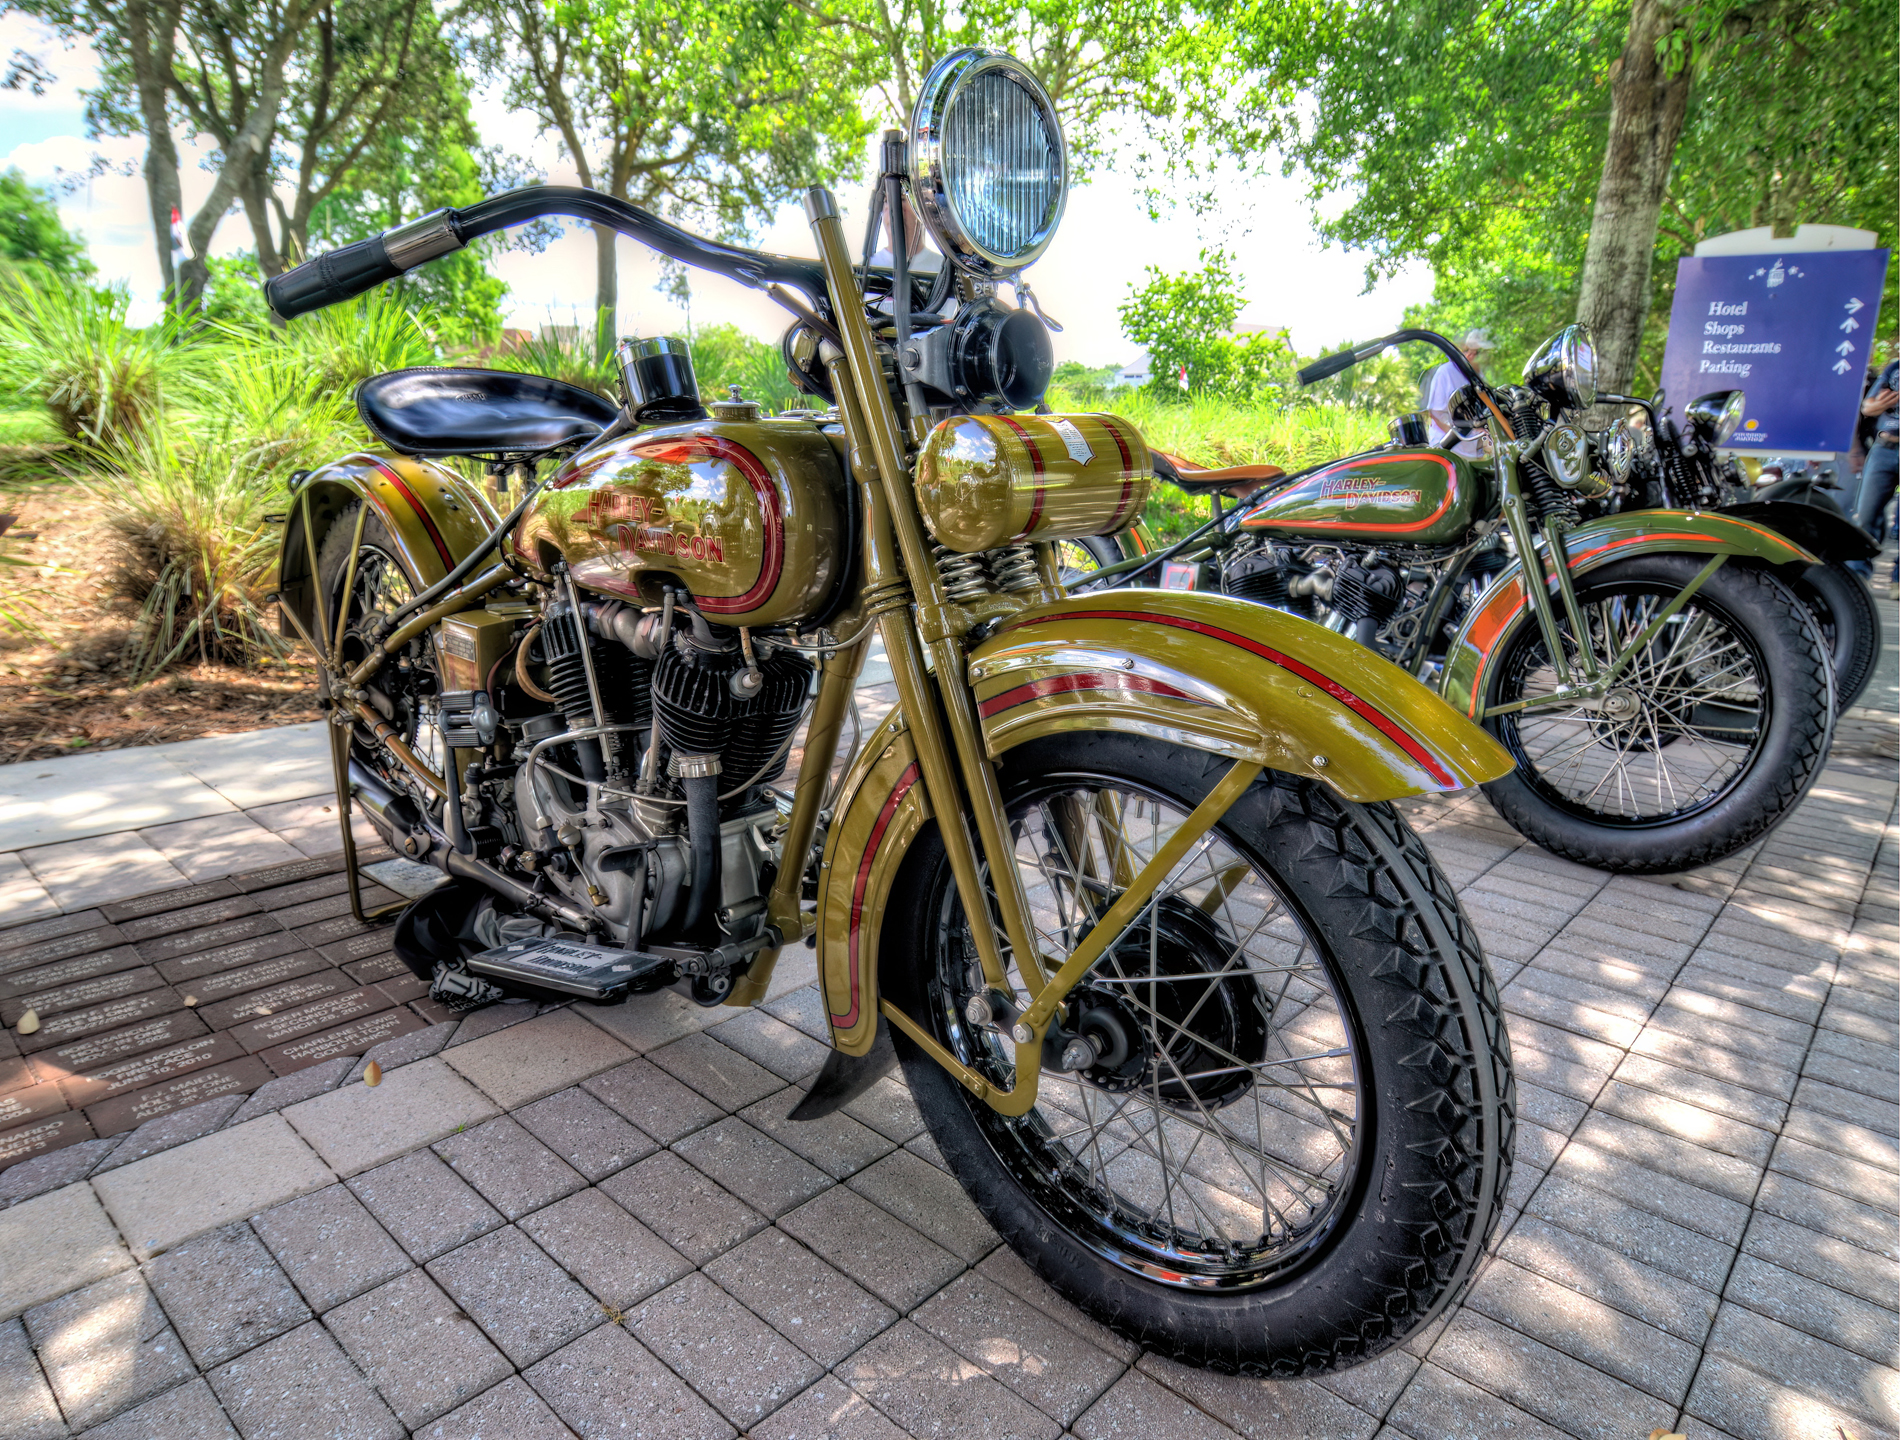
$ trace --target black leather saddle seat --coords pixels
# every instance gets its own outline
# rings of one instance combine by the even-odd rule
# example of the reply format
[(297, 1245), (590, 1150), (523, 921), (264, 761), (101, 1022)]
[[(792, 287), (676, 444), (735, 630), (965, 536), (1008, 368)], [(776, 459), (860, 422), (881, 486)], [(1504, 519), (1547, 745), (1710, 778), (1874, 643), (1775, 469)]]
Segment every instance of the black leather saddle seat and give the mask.
[(535, 454), (590, 440), (618, 418), (618, 407), (589, 389), (539, 375), (470, 367), (416, 367), (377, 375), (360, 383), (355, 394), (359, 415), (374, 436), (400, 454), (424, 456)]

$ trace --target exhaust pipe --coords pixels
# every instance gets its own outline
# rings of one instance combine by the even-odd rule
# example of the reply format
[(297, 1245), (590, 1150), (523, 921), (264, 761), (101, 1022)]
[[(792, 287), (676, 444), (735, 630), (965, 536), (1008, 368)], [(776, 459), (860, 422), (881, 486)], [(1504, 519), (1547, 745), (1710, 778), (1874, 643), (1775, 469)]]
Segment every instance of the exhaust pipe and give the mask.
[(347, 773), (353, 799), (361, 805), (385, 840), (399, 852), (414, 855), (427, 846), (423, 817), (412, 800), (397, 793), (358, 760), (352, 756)]

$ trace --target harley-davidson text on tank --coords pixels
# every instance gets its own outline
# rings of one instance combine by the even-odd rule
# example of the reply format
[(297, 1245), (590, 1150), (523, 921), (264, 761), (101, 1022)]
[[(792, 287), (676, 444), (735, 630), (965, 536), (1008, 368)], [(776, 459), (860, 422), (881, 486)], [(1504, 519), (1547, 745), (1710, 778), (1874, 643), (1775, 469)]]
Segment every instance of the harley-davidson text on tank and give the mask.
[(1324, 532), (1328, 537), (1421, 544), (1451, 543), (1460, 537), (1472, 521), (1475, 485), (1471, 466), (1461, 457), (1428, 447), (1409, 447), (1340, 461), (1264, 498), (1241, 522), (1244, 528), (1257, 531)]

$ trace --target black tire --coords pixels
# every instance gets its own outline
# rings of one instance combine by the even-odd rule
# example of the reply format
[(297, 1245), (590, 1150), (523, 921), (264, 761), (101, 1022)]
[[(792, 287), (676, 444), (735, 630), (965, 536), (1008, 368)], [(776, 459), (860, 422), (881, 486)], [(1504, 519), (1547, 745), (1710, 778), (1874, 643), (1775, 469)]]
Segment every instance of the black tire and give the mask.
[[(372, 512), (365, 520), (356, 572), (352, 578), (348, 565), (361, 501), (344, 508), (321, 538), (318, 553), (317, 577), (322, 601), (321, 621), (330, 628), (331, 635), (320, 637), (326, 644), (333, 638), (338, 612), (345, 602), (343, 590), (346, 579), (352, 583), (342, 652), (346, 663), (354, 664), (369, 652), (359, 630), (370, 615), (390, 610), (423, 590), (421, 579), (409, 570), (380, 516)], [(370, 683), (371, 703), (395, 728), (399, 738), (412, 746), (418, 739), (420, 712), (418, 691), (392, 663)], [(406, 772), (385, 752), (365, 725), (357, 724), (352, 735), (354, 755), (405, 792), (415, 789)], [(433, 668), (433, 656), (426, 639), (410, 645), (410, 675)]]
[[(1396, 1345), (1451, 1304), (1471, 1277), (1501, 1214), (1512, 1162), (1515, 1081), (1496, 986), (1448, 879), (1392, 807), (1352, 805), (1317, 783), (1269, 773), (1254, 784), (1213, 831), (1205, 881), (1232, 879), (1215, 907), (1191, 898), (1195, 849), (1164, 885), (1169, 891), (1071, 994), (1069, 1024), (1120, 1000), (1136, 1054), (1069, 1076), (1045, 1068), (1036, 1107), (1020, 1120), (1005, 1119), (967, 1091), (902, 1033), (893, 1033), (913, 1093), (944, 1159), (991, 1224), (1051, 1285), (1105, 1325), (1164, 1356), (1231, 1373), (1296, 1377), (1355, 1364)], [(1043, 865), (1058, 812), (1101, 829), (1102, 806), (1074, 796), (1108, 791), (1122, 797), (1108, 812), (1139, 855), (1141, 815), (1185, 817), (1227, 771), (1227, 760), (1146, 738), (1078, 731), (1028, 743), (1004, 756), (999, 776), (1045, 947), (1059, 961), (1086, 926), (1047, 928), (1051, 897), (1076, 894)], [(884, 990), (969, 1063), (1009, 1084), (1014, 1051), (968, 1023), (970, 936), (935, 825), (919, 834), (887, 908), (882, 940)], [(1126, 1156), (1103, 1152), (1118, 1107), (1137, 1104), (1156, 1119), (1145, 1154), (1136, 1118)], [(1309, 1168), (1311, 1210), (1267, 1206), (1269, 1186), (1292, 1195), (1285, 1151)], [(1178, 1213), (1153, 1199), (1172, 1153), (1181, 1157)], [(1169, 1135), (1217, 1132), (1223, 1153), (1174, 1147)], [(1275, 970), (1235, 974), (1261, 948), (1279, 956)], [(1234, 943), (1233, 896), (1258, 920)], [(1070, 1145), (1099, 1104), (1105, 1117), (1079, 1152)], [(1129, 980), (1119, 967), (1129, 959), (1166, 981)], [(1222, 970), (1194, 969), (1195, 948), (1225, 959)], [(1313, 1052), (1275, 1057), (1275, 1039)], [(1259, 1159), (1258, 1183), (1233, 1143)]]
[(1057, 543), (1057, 559), (1065, 585), (1071, 585), (1088, 574), (1121, 561), (1124, 557), (1116, 538), (1105, 536), (1089, 536)]
[(1843, 711), (1856, 702), (1871, 681), (1883, 641), (1877, 604), (1866, 582), (1837, 562), (1811, 566), (1790, 587), (1813, 614), (1825, 645), (1830, 649), (1834, 673), (1837, 711)]
[[(1731, 560), (1717, 570), (1615, 687), (1622, 714), (1582, 705), (1491, 717), (1484, 724), (1518, 757), (1518, 770), (1483, 787), (1496, 810), (1523, 835), (1556, 854), (1605, 871), (1638, 874), (1674, 873), (1718, 861), (1760, 838), (1789, 812), (1816, 779), (1826, 758), (1833, 722), (1831, 663), (1809, 611), (1773, 576)], [(1619, 561), (1576, 579), (1577, 599), (1593, 624), (1629, 636), (1700, 571), (1706, 557), (1671, 553)], [(1486, 704), (1493, 707), (1550, 691), (1553, 675), (1539, 626), (1527, 612), (1487, 661)], [(1559, 625), (1571, 657), (1578, 652), (1566, 621)]]

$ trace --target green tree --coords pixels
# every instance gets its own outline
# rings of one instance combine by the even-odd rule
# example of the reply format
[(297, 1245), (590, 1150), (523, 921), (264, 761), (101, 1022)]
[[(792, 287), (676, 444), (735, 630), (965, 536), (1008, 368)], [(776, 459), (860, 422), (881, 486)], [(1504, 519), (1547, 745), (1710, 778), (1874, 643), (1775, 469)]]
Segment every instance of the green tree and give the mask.
[(699, 328), (691, 343), (695, 374), (702, 396), (709, 400), (726, 399), (731, 385), (738, 385), (744, 397), (760, 404), (768, 414), (804, 402), (803, 394), (792, 385), (778, 344), (757, 340), (730, 323)]
[(62, 278), (73, 279), (93, 275), (95, 268), (86, 253), (84, 237), (66, 230), (58, 218), (56, 198), (50, 189), (29, 184), (17, 167), (0, 173), (0, 259), (42, 266)]
[[(737, 237), (811, 184), (830, 181), (857, 153), (867, 129), (856, 102), (865, 77), (815, 50), (819, 27), (787, 0), (467, 0), (457, 19), (475, 64), (488, 74), (505, 77), (510, 101), (559, 139), (582, 184), (699, 228)], [(614, 231), (597, 226), (596, 310), (600, 348), (609, 348), (619, 293)]]
[(1160, 398), (1179, 397), (1184, 387), (1190, 393), (1204, 393), (1259, 400), (1292, 396), (1291, 375), (1298, 362), (1283, 332), (1234, 334), (1234, 327), (1245, 302), (1224, 249), (1202, 250), (1200, 270), (1173, 275), (1149, 266), (1147, 283), (1132, 292), (1119, 311), (1125, 333), (1149, 352), (1152, 375), (1148, 388)]
[(1370, 251), (1369, 279), (1423, 257), (1437, 274), (1434, 316), (1486, 322), (1510, 351), (1576, 316), (1596, 328), (1603, 383), (1617, 389), (1653, 376), (1677, 258), (1705, 235), (1751, 223), (1834, 222), (1874, 228), (1891, 244), (1898, 123), (1892, 99), (1896, 29), (1875, 0), (1486, 0), (1313, 0), (1295, 6), (1246, 0), (1220, 15), (1240, 38), (1254, 77), (1243, 107), (1255, 120), (1242, 149), (1261, 159), (1264, 140), (1308, 174), (1328, 238)]

